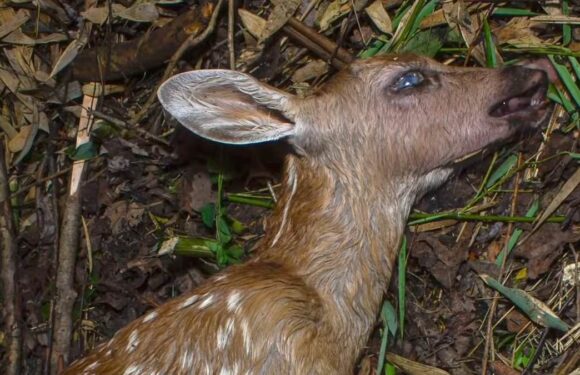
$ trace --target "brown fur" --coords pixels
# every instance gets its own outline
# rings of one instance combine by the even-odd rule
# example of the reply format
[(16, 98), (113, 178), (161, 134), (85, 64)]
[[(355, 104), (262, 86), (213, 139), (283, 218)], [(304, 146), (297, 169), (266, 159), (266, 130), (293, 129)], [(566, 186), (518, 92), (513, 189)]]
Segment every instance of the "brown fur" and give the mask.
[[(352, 374), (356, 361), (370, 334), (390, 277), (407, 217), (414, 201), (428, 190), (442, 183), (451, 173), (450, 162), (497, 141), (503, 141), (514, 132), (514, 117), (529, 124), (536, 123), (546, 112), (540, 109), (498, 118), (489, 117), (490, 108), (500, 100), (522, 92), (535, 80), (545, 80), (543, 73), (522, 68), (507, 70), (465, 69), (445, 66), (424, 58), (399, 56), (378, 58), (359, 62), (339, 74), (320, 93), (304, 99), (292, 98), (287, 109), (276, 103), (286, 117), (293, 116), (296, 131), (291, 139), (299, 153), (287, 158), (280, 202), (267, 223), (267, 232), (256, 255), (248, 263), (228, 268), (197, 289), (171, 301), (128, 325), (107, 342), (66, 370), (68, 374)], [(390, 82), (405, 69), (418, 68), (431, 80), (429, 84), (404, 93), (389, 92)]]

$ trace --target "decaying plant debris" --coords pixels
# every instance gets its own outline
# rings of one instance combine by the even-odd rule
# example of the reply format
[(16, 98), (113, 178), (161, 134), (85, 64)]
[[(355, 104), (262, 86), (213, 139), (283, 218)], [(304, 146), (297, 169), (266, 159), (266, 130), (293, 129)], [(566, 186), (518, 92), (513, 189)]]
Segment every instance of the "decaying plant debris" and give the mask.
[(499, 66), (533, 58), (548, 58), (560, 78), (549, 94), (556, 107), (545, 131), (486, 156), (436, 193), (422, 200), (411, 217), (406, 243), (377, 328), (358, 370), (361, 375), (382, 372), (473, 374), (491, 372), (502, 374), (568, 374), (580, 366), (580, 268), (578, 214), (580, 173), (578, 148), (580, 93), (580, 4), (575, 0), (551, 1), (306, 0), (302, 1), (204, 0), (185, 2), (3, 2), (0, 12), (0, 91), (2, 95), (0, 176), (2, 260), (2, 372), (8, 374), (50, 374), (151, 308), (204, 281), (208, 274), (251, 255), (252, 246), (263, 232), (262, 219), (275, 202), (280, 161), (287, 150), (267, 144), (247, 150), (223, 148), (204, 141), (167, 121), (155, 99), (155, 90), (167, 76), (189, 69), (228, 68), (246, 71), (271, 84), (302, 95), (312, 93), (320, 83), (354, 59), (385, 53), (419, 52), (454, 65)]

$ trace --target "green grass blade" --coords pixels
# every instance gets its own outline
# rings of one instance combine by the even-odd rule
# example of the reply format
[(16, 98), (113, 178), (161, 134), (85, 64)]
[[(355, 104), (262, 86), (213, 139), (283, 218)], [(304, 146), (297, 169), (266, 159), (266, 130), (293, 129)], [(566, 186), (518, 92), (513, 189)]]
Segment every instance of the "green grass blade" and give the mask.
[[(572, 40), (572, 29), (571, 25), (567, 24), (563, 24), (562, 27), (562, 36), (563, 34), (562, 44), (565, 46), (569, 45)], [(562, 0), (562, 13), (567, 16), (569, 16), (570, 15), (569, 4), (568, 0)]]
[(549, 55), (548, 57), (552, 63), (564, 85), (567, 89), (577, 106), (580, 106), (580, 90), (574, 81), (572, 75), (568, 70), (565, 65), (556, 62), (553, 55)]
[(487, 19), (483, 19), (483, 26), (485, 45), (486, 59), (487, 67), (492, 68), (497, 67), (497, 61), (496, 50), (492, 35), (491, 29)]
[(516, 288), (510, 288), (503, 285), (499, 282), (488, 275), (484, 274), (480, 274), (480, 276), (487, 285), (496, 290), (506, 297), (533, 321), (542, 326), (557, 329), (564, 332), (568, 331), (570, 327), (563, 321), (547, 306), (539, 300), (533, 297), (526, 292)]
[(486, 183), (485, 188), (488, 189), (494, 185), (498, 181), (503, 177), (508, 174), (510, 170), (516, 166), (518, 158), (516, 155), (512, 154), (493, 172)]
[(407, 242), (406, 237), (403, 237), (399, 254), (398, 261), (398, 294), (399, 310), (398, 308), (399, 315), (400, 337), (403, 340), (404, 332), (404, 328), (406, 309), (405, 310), (406, 302), (406, 280), (407, 258)]
[(569, 56), (568, 59), (573, 69), (577, 79), (577, 83), (580, 78), (580, 63), (576, 57)]
[(540, 14), (529, 10), (525, 9), (514, 8), (504, 7), (496, 7), (491, 15), (496, 16), (514, 17), (523, 16), (535, 16)]
[(394, 337), (397, 331), (397, 321), (396, 314), (395, 310), (393, 306), (390, 302), (386, 300), (383, 304), (381, 311), (381, 318), (383, 322), (383, 335), (381, 340), (381, 344), (377, 366), (377, 374), (381, 373), (384, 366), (386, 355), (386, 350), (388, 346), (388, 342), (389, 334)]
[(424, 4), (424, 0), (416, 0), (413, 5), (409, 8), (401, 20), (400, 24), (398, 26), (394, 36), (389, 47), (389, 51), (384, 52), (397, 52), (401, 47), (405, 45), (409, 37), (415, 22), (420, 13), (422, 9)]

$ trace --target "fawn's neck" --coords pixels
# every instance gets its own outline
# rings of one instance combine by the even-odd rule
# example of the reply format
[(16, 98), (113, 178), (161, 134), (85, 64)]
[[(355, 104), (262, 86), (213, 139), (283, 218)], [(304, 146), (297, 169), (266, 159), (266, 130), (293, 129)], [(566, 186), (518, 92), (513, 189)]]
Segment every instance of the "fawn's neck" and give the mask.
[[(386, 182), (376, 183), (359, 180), (354, 176), (344, 177), (327, 167), (313, 165), (311, 161), (291, 156), (286, 163), (286, 177), (276, 210), (268, 222), (267, 235), (262, 243), (263, 249), (256, 259), (281, 263), (303, 279), (308, 286), (316, 290), (322, 301), (332, 331), (342, 339), (354, 340), (353, 345), (363, 346), (370, 333), (391, 275), (400, 241), (408, 214), (415, 198), (412, 187), (400, 186)], [(377, 186), (383, 186), (380, 191), (370, 189)]]

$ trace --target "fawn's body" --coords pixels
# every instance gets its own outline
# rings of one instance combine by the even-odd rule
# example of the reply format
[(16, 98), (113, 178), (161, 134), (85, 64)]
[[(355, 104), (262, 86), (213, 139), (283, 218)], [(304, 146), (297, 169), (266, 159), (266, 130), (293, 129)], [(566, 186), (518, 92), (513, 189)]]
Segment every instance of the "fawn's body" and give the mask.
[(451, 174), (453, 161), (512, 135), (519, 123), (535, 125), (546, 115), (544, 99), (547, 82), (544, 72), (519, 68), (496, 70), (451, 68), (419, 57), (385, 57), (359, 62), (337, 76), (321, 93), (303, 100), (266, 86), (241, 73), (218, 71), (184, 73), (175, 77), (160, 89), (160, 101), (181, 123), (202, 136), (226, 143), (253, 143), (287, 137), (298, 152), (287, 158), (281, 195), (276, 210), (267, 223), (267, 232), (256, 255), (244, 264), (230, 267), (195, 290), (152, 311), (118, 332), (115, 337), (66, 370), (64, 374), (351, 374), (369, 336), (388, 283), (408, 214), (415, 200), (430, 189), (441, 184)]

